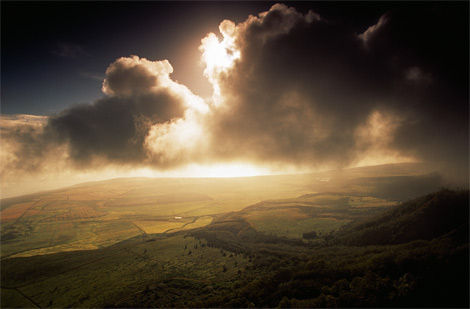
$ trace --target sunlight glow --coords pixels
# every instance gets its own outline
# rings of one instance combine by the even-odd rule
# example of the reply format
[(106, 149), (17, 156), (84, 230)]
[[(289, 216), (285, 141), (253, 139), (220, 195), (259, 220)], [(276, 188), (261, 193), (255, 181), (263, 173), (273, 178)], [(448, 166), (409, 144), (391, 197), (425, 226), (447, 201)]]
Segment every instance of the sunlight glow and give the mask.
[(220, 42), (216, 35), (211, 32), (203, 41), (203, 55), (202, 53), (203, 60), (207, 65), (207, 70), (224, 69), (229, 68), (233, 64), (234, 60), (239, 58), (240, 54), (239, 51), (235, 51), (230, 48), (229, 44), (230, 40), (225, 39)]
[(131, 171), (132, 177), (151, 177), (155, 178), (162, 177), (195, 178), (221, 178), (242, 177), (246, 177), (266, 175), (270, 175), (273, 173), (270, 169), (247, 163), (237, 162), (231, 163), (200, 164), (192, 164), (178, 169), (174, 169), (166, 171), (157, 171), (149, 168), (137, 169), (132, 172)]
[(241, 177), (246, 177), (263, 175), (267, 175), (271, 174), (270, 170), (251, 164), (245, 163), (218, 163), (220, 164), (202, 165), (192, 165), (188, 167), (188, 174), (192, 174), (192, 177), (213, 177), (218, 178)]
[(201, 40), (201, 45), (199, 48), (202, 53), (201, 60), (205, 65), (204, 74), (207, 78), (213, 89), (213, 100), (216, 105), (220, 102), (220, 87), (218, 83), (218, 80), (221, 74), (225, 72), (233, 66), (236, 60), (240, 58), (240, 52), (236, 47), (235, 41), (236, 25), (231, 21), (225, 20), (219, 25), (219, 29), (223, 37), (222, 41), (220, 41), (216, 34), (212, 33), (207, 34), (206, 37)]

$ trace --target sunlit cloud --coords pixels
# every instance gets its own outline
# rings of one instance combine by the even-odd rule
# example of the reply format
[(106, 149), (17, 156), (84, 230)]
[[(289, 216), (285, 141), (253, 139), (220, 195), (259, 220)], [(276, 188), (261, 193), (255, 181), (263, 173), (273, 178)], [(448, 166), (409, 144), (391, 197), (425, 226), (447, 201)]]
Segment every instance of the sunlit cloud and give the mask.
[(235, 37), (236, 25), (231, 21), (225, 20), (220, 24), (219, 29), (223, 37), (221, 42), (214, 33), (209, 33), (206, 37), (201, 40), (201, 44), (199, 48), (202, 53), (201, 60), (205, 66), (204, 75), (207, 77), (213, 88), (213, 95), (212, 99), (215, 104), (220, 105), (222, 100), (220, 90), (219, 79), (223, 78), (223, 75), (227, 72), (229, 68), (233, 66), (235, 61), (240, 58), (240, 52), (235, 45)]
[[(205, 100), (191, 92), (188, 87), (172, 79), (173, 67), (168, 60), (151, 60), (134, 56), (119, 58), (108, 66), (102, 88), (104, 96), (93, 103), (77, 105), (47, 118), (24, 117), (20, 119), (2, 118), (2, 186), (12, 186), (27, 178), (79, 174), (93, 179), (113, 175), (183, 176), (197, 177), (251, 176), (261, 174), (304, 172), (372, 164), (421, 161), (447, 162), (454, 166), (468, 166), (468, 101), (452, 92), (453, 84), (441, 79), (431, 57), (419, 58), (420, 54), (429, 50), (408, 50), (409, 41), (401, 23), (414, 16), (395, 14), (385, 14), (365, 31), (358, 34), (341, 24), (326, 20), (311, 10), (304, 14), (286, 5), (276, 4), (268, 11), (249, 17), (239, 24), (224, 19), (219, 26), (220, 34), (208, 33), (200, 42), (201, 61), (205, 67), (204, 74), (213, 88), (213, 99)], [(414, 31), (424, 31), (426, 23)]]
[(363, 33), (358, 35), (358, 36), (364, 43), (366, 47), (368, 47), (368, 43), (371, 38), (378, 32), (380, 28), (384, 27), (388, 20), (388, 17), (386, 13), (385, 15), (381, 16), (377, 23), (378, 24), (372, 25)]

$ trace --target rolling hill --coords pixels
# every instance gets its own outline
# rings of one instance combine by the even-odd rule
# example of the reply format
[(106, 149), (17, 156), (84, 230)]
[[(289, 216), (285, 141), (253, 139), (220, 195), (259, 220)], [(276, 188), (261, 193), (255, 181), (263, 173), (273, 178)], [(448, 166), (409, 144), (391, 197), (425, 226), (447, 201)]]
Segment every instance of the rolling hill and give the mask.
[[(468, 191), (437, 190), (443, 185), (441, 176), (412, 165), (389, 165), (304, 175), (258, 177), (243, 179), (119, 179), (76, 186), (6, 201), (10, 204), (2, 213), (1, 307), (74, 307), (78, 308), (101, 307), (340, 307), (469, 307)], [(395, 190), (410, 186), (413, 190)]]
[[(398, 206), (377, 217), (370, 218), (365, 222), (356, 222), (342, 229), (338, 236), (341, 237), (341, 242), (354, 245), (375, 245), (398, 244), (404, 243), (416, 240), (431, 240), (443, 236), (448, 233), (458, 233), (462, 231), (468, 230), (469, 218), (469, 206), (468, 191), (453, 191), (442, 189), (441, 191), (434, 193), (409, 201), (405, 202)], [(463, 240), (468, 242), (468, 234)]]

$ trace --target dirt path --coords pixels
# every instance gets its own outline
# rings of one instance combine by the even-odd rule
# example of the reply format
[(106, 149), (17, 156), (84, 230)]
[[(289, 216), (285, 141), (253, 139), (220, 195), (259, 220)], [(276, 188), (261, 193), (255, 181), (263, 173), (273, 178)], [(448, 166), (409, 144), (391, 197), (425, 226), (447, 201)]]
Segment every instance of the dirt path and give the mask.
[(200, 217), (194, 217), (192, 221), (184, 224), (181, 226), (177, 228), (172, 228), (165, 231), (162, 233), (169, 233), (174, 230), (179, 230), (184, 229), (187, 225), (195, 223)]
[(145, 237), (149, 235), (141, 228), (133, 222), (131, 221), (132, 224), (141, 232), (141, 236), (144, 236)]

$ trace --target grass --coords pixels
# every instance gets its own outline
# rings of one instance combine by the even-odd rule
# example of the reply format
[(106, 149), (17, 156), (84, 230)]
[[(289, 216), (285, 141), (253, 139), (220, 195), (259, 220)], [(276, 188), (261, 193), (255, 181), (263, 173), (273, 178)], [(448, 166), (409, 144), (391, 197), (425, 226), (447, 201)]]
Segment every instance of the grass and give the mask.
[(296, 238), (302, 238), (302, 234), (308, 232), (315, 231), (320, 234), (325, 234), (338, 229), (342, 226), (350, 222), (350, 220), (340, 220), (333, 218), (308, 218), (310, 219), (299, 220), (294, 223), (289, 220), (284, 220), (280, 219), (271, 221), (266, 220), (255, 222), (254, 223), (255, 228), (259, 231), (283, 237)]
[[(147, 239), (136, 239), (89, 254), (84, 253), (77, 255), (71, 262), (69, 258), (70, 254), (63, 255), (54, 260), (47, 260), (37, 257), (27, 264), (20, 264), (23, 270), (19, 274), (12, 266), (18, 263), (17, 259), (13, 259), (3, 262), (2, 277), (2, 286), (17, 286), (18, 290), (32, 298), (42, 307), (50, 306), (55, 307), (103, 307), (109, 299), (114, 299), (116, 303), (130, 294), (141, 292), (148, 286), (156, 286), (162, 283), (166, 284), (170, 281), (178, 280), (199, 282), (200, 284), (209, 285), (238, 276), (238, 271), (243, 269), (250, 263), (240, 255), (227, 254), (218, 249), (208, 247), (202, 242), (192, 237), (187, 237), (182, 234), (176, 234), (172, 236), (151, 241)], [(18, 296), (11, 290), (2, 290), (2, 307), (16, 307)], [(40, 265), (45, 269), (52, 269), (39, 274), (35, 269)], [(24, 307), (31, 307), (31, 304), (24, 303)], [(25, 275), (31, 281), (24, 281)], [(70, 261), (68, 265), (64, 266), (65, 261)]]
[[(405, 173), (382, 168), (373, 173), (364, 169), (313, 174), (225, 179), (119, 179), (80, 185), (31, 197), (35, 200), (16, 199), (18, 203), (14, 204), (15, 199), (8, 200), (7, 207), (0, 213), (2, 220), (2, 257), (16, 253), (21, 256), (107, 246), (140, 234), (164, 233), (205, 226), (218, 214), (241, 210), (265, 200), (262, 205), (276, 210), (246, 214), (248, 221), (261, 231), (296, 238), (303, 233), (313, 230), (328, 232), (354, 219), (353, 213), (338, 215), (340, 209), (363, 211), (367, 212), (369, 208), (391, 206), (397, 203), (369, 194), (376, 191), (370, 177), (363, 181), (364, 176), (388, 176), (379, 181), (381, 194), (393, 195), (393, 190), (386, 191), (389, 177)], [(319, 209), (337, 209), (325, 217), (314, 219)], [(175, 216), (183, 217), (183, 221), (174, 221)], [(280, 206), (293, 208), (290, 210), (279, 210)], [(293, 210), (301, 206), (306, 207), (303, 211)], [(414, 179), (419, 182), (421, 178), (412, 176), (410, 181)], [(323, 178), (330, 178), (324, 183)], [(194, 218), (196, 222), (189, 224)]]
[[(149, 297), (160, 297), (168, 300), (182, 298), (176, 294), (183, 293), (188, 300), (195, 293), (223, 295), (225, 289), (230, 289), (230, 282), (244, 276), (248, 268), (255, 276), (257, 271), (248, 257), (208, 246), (204, 239), (198, 240), (185, 234), (191, 229), (202, 228), (226, 215), (231, 220), (243, 219), (260, 232), (298, 239), (306, 232), (316, 231), (320, 235), (326, 234), (357, 218), (380, 212), (396, 204), (384, 198), (384, 194), (393, 197), (393, 190), (382, 186), (379, 195), (375, 195), (372, 181), (362, 183), (356, 179), (368, 174), (362, 170), (351, 173), (346, 171), (311, 175), (261, 177), (222, 180), (218, 179), (120, 179), (77, 186), (43, 194), (33, 200), (17, 199), (17, 204), (9, 200), (8, 207), (2, 211), (2, 236), (1, 299), (2, 307), (34, 307), (23, 294), (30, 298), (41, 307), (103, 307), (116, 304), (126, 306), (128, 298), (138, 299), (144, 305)], [(397, 174), (380, 171), (373, 176)], [(327, 182), (322, 182), (321, 178), (332, 178)], [(182, 216), (182, 220), (175, 220), (175, 216)], [(173, 303), (159, 303), (166, 307)], [(160, 202), (154, 199), (160, 195)], [(388, 183), (385, 179), (380, 185)]]
[[(249, 212), (243, 216), (249, 223), (259, 231), (274, 235), (292, 238), (302, 238), (303, 233), (314, 231), (325, 234), (336, 230), (343, 225), (349, 223), (351, 220), (340, 219), (332, 217), (318, 217), (318, 213), (325, 213), (330, 208), (321, 207), (314, 210), (313, 214), (308, 214), (312, 211), (293, 206), (286, 206), (289, 208), (281, 208), (279, 204), (278, 207), (273, 209), (269, 209), (254, 210)], [(292, 205), (288, 201), (287, 205)], [(284, 203), (282, 207), (286, 207)]]
[[(27, 256), (73, 250), (83, 250), (110, 245), (143, 233), (160, 233), (202, 227), (210, 223), (213, 215), (241, 209), (269, 197), (288, 197), (298, 193), (310, 192), (301, 185), (278, 183), (278, 178), (267, 178), (260, 180), (255, 178), (227, 179), (120, 179), (81, 185), (54, 191), (37, 196), (31, 195), (31, 200), (23, 199), (9, 199), (6, 207), (0, 214), (2, 221), (2, 257)], [(175, 215), (192, 219), (174, 220)]]
[(1, 291), (1, 295), (2, 305), (7, 304), (12, 304), (14, 307), (19, 308), (32, 308), (37, 307), (33, 303), (26, 298), (18, 291), (14, 289), (3, 289), (2, 287)]
[(362, 216), (372, 210), (380, 211), (397, 204), (386, 200), (367, 196), (351, 196), (339, 193), (337, 194), (316, 194), (304, 195), (296, 198), (266, 201), (262, 203), (249, 207), (242, 211), (242, 217), (248, 221), (251, 225), (259, 231), (274, 235), (292, 238), (302, 238), (303, 233), (315, 231), (318, 235), (330, 233), (337, 230), (342, 226), (352, 221), (358, 216)]

